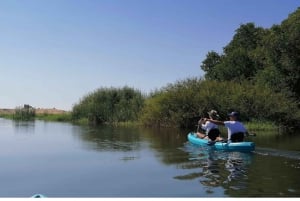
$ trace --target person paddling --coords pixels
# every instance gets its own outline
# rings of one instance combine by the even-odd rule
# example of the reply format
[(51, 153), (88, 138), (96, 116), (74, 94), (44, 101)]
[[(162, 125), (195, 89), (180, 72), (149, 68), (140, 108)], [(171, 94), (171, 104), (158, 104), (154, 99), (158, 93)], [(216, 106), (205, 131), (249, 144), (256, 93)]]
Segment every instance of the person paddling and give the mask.
[[(205, 133), (203, 133), (197, 130), (197, 134), (196, 132), (197, 137), (204, 139), (203, 138), (213, 141), (218, 141), (222, 140), (220, 137), (220, 132), (218, 127), (215, 123), (205, 120), (207, 118), (201, 118), (198, 123), (198, 125), (201, 125), (201, 127), (204, 131), (205, 129)], [(219, 118), (219, 116), (216, 110), (211, 110), (208, 114), (210, 119), (215, 119)]]
[(249, 135), (248, 131), (247, 130), (243, 124), (239, 121), (238, 122), (239, 117), (239, 113), (234, 111), (228, 114), (228, 115), (230, 119), (229, 121), (219, 121), (211, 118), (209, 119), (205, 119), (205, 120), (215, 124), (218, 125), (222, 125), (226, 127), (227, 127), (228, 133), (228, 140), (232, 142), (242, 142), (244, 139), (245, 135)]

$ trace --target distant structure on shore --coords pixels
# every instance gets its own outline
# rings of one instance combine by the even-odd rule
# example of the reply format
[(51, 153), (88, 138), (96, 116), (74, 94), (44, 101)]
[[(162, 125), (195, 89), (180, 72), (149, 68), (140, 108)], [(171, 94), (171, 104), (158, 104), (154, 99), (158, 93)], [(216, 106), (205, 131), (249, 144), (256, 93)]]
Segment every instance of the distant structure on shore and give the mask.
[[(35, 113), (38, 114), (61, 114), (69, 112), (67, 111), (54, 108), (33, 108), (35, 109)], [(15, 109), (12, 109), (0, 108), (0, 114), (13, 114), (15, 113)], [(24, 106), (28, 107), (29, 106), (25, 104)]]

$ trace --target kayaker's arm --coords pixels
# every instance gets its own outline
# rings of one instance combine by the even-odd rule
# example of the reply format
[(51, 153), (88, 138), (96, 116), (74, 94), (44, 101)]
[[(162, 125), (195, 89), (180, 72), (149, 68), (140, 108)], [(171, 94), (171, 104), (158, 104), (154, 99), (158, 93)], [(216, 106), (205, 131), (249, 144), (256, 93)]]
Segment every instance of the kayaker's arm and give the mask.
[(198, 125), (201, 125), (205, 123), (205, 119), (203, 118), (202, 118), (198, 121)]
[(224, 126), (225, 125), (223, 121), (220, 121), (212, 119), (207, 119), (206, 117), (205, 121), (209, 121), (215, 124), (219, 125), (223, 125)]

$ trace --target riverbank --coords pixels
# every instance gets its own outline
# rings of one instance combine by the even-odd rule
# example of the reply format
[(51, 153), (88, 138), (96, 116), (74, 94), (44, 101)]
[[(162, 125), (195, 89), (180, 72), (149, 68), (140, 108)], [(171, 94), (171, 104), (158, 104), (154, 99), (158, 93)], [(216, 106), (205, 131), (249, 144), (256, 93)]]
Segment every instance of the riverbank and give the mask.
[[(61, 110), (62, 109), (50, 108), (33, 108), (35, 109), (35, 113), (38, 114), (62, 114), (69, 113), (69, 111)], [(1, 108), (0, 109), (0, 115), (6, 115), (13, 114), (15, 113), (15, 109)]]
[[(48, 121), (54, 121), (67, 122), (71, 122), (71, 113), (72, 112), (54, 108), (34, 108), (35, 110), (35, 119), (43, 120)], [(13, 119), (13, 115), (15, 114), (15, 109), (0, 108), (0, 117), (1, 117), (9, 119)]]
[[(35, 111), (35, 119), (47, 121), (67, 122), (74, 123), (81, 125), (86, 125), (90, 124), (88, 120), (85, 118), (80, 119), (75, 121), (72, 119), (72, 113), (69, 111), (62, 110), (54, 108), (36, 108)], [(260, 131), (278, 131), (279, 127), (274, 124), (276, 123), (270, 122), (265, 122), (254, 121), (250, 122), (245, 122), (245, 125), (249, 131), (253, 132)], [(13, 119), (13, 116), (15, 112), (15, 109), (7, 109), (4, 108), (0, 109), (0, 117), (1, 117), (9, 119)], [(117, 126), (141, 126), (141, 123), (137, 121), (136, 122), (132, 121), (127, 121), (129, 122), (118, 122), (112, 123), (112, 125)]]

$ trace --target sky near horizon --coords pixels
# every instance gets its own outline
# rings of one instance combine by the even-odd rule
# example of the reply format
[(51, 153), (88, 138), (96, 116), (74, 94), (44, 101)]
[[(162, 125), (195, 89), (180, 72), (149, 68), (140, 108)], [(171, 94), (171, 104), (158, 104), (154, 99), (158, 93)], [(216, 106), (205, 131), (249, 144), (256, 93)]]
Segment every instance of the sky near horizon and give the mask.
[(233, 0), (0, 0), (0, 67), (1, 71), (0, 88), (0, 108), (13, 108), (27, 104), (37, 108), (53, 108), (71, 110), (74, 104), (86, 95), (101, 87), (118, 87), (129, 86), (147, 93), (186, 78), (203, 76), (200, 66), (207, 53), (212, 50), (222, 53), (222, 49), (231, 41), (236, 29), (242, 24), (254, 22), (257, 27), (269, 28), (275, 24), (279, 24), (300, 6), (300, 0), (253, 0), (249, 1)]

